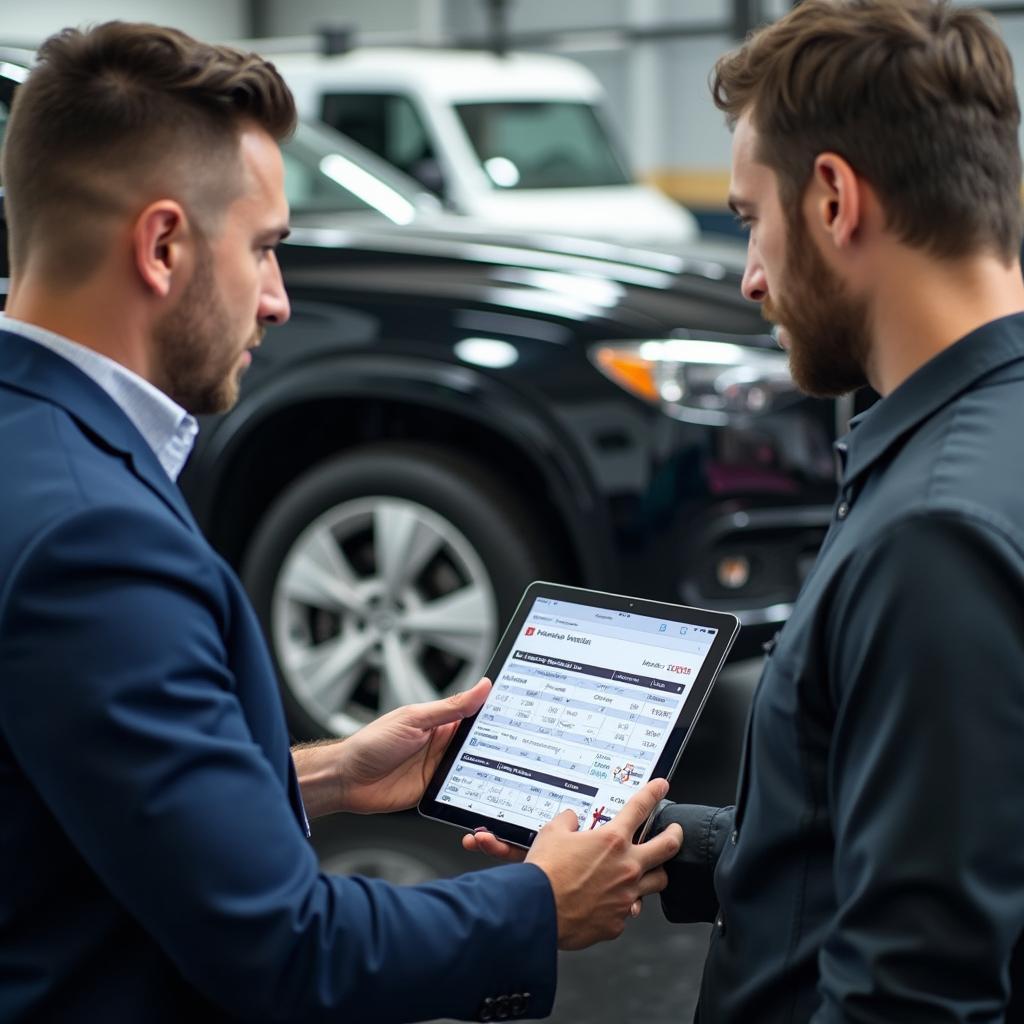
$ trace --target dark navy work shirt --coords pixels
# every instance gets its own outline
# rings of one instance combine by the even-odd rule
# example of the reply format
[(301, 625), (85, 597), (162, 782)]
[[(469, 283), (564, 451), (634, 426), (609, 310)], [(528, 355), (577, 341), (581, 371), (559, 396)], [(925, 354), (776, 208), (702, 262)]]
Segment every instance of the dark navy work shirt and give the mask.
[(831, 528), (795, 607), (768, 660), (753, 700), (735, 808), (665, 805), (658, 826), (680, 821), (686, 835), (662, 899), (667, 917), (676, 921), (715, 920), (697, 1020), (716, 1024), (948, 1022), (1022, 1020), (1024, 900), (1024, 313), (986, 324), (938, 355), (859, 419), (838, 446), (843, 470)]

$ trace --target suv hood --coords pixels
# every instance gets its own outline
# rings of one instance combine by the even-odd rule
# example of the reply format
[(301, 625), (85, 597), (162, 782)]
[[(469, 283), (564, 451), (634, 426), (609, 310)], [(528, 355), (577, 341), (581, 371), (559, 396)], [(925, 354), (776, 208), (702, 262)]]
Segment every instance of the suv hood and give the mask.
[(711, 240), (704, 238), (669, 247), (628, 245), (544, 230), (531, 231), (490, 229), (455, 215), (441, 213), (421, 218), (409, 226), (392, 225), (378, 217), (318, 213), (293, 215), (292, 232), (285, 244), (322, 249), (358, 249), (494, 263), (616, 278), (628, 282), (660, 287), (670, 286), (665, 276), (692, 276), (729, 285), (737, 300), (745, 262), (745, 246), (729, 239)]

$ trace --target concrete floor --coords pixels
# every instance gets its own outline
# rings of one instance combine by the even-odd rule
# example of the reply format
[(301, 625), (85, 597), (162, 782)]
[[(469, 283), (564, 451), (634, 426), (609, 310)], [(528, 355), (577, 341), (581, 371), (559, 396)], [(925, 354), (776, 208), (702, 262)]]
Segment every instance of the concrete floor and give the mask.
[[(640, 1020), (647, 1024), (678, 1024), (692, 1020), (709, 933), (709, 925), (671, 925), (663, 918), (657, 898), (648, 900), (640, 917), (630, 923), (621, 939), (579, 952), (559, 954), (559, 988), (551, 1020), (558, 1024), (621, 1024)], [(461, 849), (458, 830), (409, 814), (381, 817), (337, 816), (315, 824), (313, 838), (325, 870), (383, 877), (399, 883), (411, 883), (488, 867), (488, 862)], [(716, 685), (673, 780), (671, 795), (674, 799), (707, 804), (731, 803), (734, 792), (746, 709), (760, 670), (760, 661), (729, 665)]]
[(559, 963), (559, 987), (553, 1014), (549, 1019), (557, 1024), (633, 1024), (678, 1024), (692, 1020), (699, 992), (701, 974), (709, 933), (709, 925), (673, 925), (664, 920), (656, 901), (649, 901), (640, 918), (628, 926), (625, 934), (619, 940), (576, 953), (561, 953)]

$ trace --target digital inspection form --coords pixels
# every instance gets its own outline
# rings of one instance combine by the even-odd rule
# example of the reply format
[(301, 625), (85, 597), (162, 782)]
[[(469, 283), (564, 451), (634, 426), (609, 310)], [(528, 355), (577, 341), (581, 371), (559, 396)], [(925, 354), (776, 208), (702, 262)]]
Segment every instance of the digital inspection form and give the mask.
[(566, 808), (576, 813), (581, 829), (597, 827), (613, 817), (635, 790), (651, 778), (718, 632), (706, 626), (539, 597), (520, 626), (484, 708), (480, 712), (437, 794), (440, 802), (536, 831)]

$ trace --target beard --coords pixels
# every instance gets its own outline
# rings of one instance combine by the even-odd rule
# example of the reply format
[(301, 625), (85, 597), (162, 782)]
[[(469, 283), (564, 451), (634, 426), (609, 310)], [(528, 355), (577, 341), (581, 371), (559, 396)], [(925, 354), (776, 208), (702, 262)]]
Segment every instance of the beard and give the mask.
[(232, 345), (232, 337), (238, 331), (216, 290), (212, 254), (207, 243), (199, 241), (195, 269), (176, 307), (163, 316), (154, 329), (154, 337), (160, 354), (162, 390), (177, 403), (193, 415), (225, 412), (237, 402), (242, 367), (239, 363), (243, 349), (259, 342), (262, 332), (258, 327), (244, 344)]
[(833, 397), (849, 393), (867, 384), (866, 367), (870, 349), (869, 312), (867, 302), (851, 297), (841, 278), (831, 269), (816, 247), (804, 222), (801, 211), (797, 209), (793, 215), (787, 215), (788, 238), (784, 270), (785, 290), (778, 293), (775, 300), (767, 298), (762, 307), (765, 318), (784, 329), (789, 339), (790, 370), (797, 387), (807, 394), (818, 397)]

